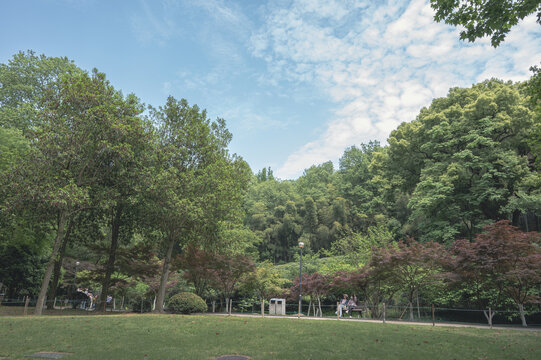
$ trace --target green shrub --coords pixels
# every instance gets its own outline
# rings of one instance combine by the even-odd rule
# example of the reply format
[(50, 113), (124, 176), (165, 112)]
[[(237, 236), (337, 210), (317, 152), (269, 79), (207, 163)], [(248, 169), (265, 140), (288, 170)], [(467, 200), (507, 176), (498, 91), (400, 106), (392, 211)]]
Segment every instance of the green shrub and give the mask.
[(168, 306), (169, 310), (174, 313), (180, 313), (185, 314), (207, 312), (207, 306), (204, 300), (196, 294), (192, 293), (185, 292), (181, 292), (171, 297), (169, 301)]

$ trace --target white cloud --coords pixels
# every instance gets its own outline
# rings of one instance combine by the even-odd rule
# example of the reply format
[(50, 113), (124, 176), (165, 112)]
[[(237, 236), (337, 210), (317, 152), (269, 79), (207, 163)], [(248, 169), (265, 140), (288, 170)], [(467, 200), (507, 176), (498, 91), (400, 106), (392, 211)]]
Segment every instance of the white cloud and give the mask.
[(161, 12), (157, 12), (144, 0), (140, 0), (139, 3), (143, 11), (143, 16), (136, 14), (132, 15), (131, 20), (132, 31), (134, 32), (139, 41), (145, 44), (156, 42), (162, 46), (178, 32), (178, 28), (177, 28), (174, 20), (170, 18), (170, 10), (175, 4), (169, 1), (162, 2)]
[(459, 41), (459, 30), (443, 24), (435, 23), (428, 0), (349, 1), (293, 0), (286, 9), (279, 4), (268, 8), (265, 25), (251, 36), (252, 54), (266, 61), (271, 78), (310, 84), (324, 90), (337, 105), (337, 109), (320, 137), (306, 144), (290, 155), (286, 161), (276, 172), (278, 177), (287, 178), (298, 176), (307, 167), (330, 160), (337, 160), (348, 146), (375, 139), (383, 141), (400, 122), (413, 120), (421, 108), (429, 105), (433, 98), (445, 96), (450, 87), (465, 86), (492, 77), (516, 80), (523, 80), (529, 77), (528, 68), (541, 59), (540, 29), (533, 16), (526, 19), (510, 33), (505, 42), (497, 49), (492, 48), (488, 39), (482, 39), (472, 44)]

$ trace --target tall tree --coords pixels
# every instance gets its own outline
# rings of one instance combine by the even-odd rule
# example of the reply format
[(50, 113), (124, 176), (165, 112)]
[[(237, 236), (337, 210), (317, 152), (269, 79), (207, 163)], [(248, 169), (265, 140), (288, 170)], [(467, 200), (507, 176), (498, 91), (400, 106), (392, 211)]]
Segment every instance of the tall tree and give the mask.
[(522, 178), (529, 172), (527, 155), (529, 150), (528, 139), (533, 120), (533, 116), (521, 85), (492, 80), (475, 85), (469, 89), (451, 89), (447, 97), (434, 100), (429, 108), (422, 109), (416, 121), (401, 124), (398, 129), (392, 132), (389, 141), (386, 176), (398, 190), (411, 194), (408, 205), (412, 213), (409, 219), (413, 234), (417, 234), (420, 241), (431, 240), (448, 243), (461, 236), (472, 238), (486, 223), (509, 216), (505, 209), (511, 196), (518, 187)]
[(222, 119), (212, 122), (206, 117), (206, 111), (202, 111), (195, 105), (190, 107), (185, 99), (179, 100), (169, 97), (164, 106), (157, 109), (151, 109), (151, 116), (158, 126), (157, 156), (158, 162), (152, 190), (154, 194), (155, 204), (152, 214), (159, 228), (165, 236), (166, 251), (162, 270), (161, 285), (157, 297), (156, 312), (162, 312), (165, 295), (165, 287), (168, 278), (171, 259), (175, 245), (184, 245), (189, 242), (198, 240), (207, 245), (217, 241), (217, 235), (220, 221), (239, 215), (243, 194), (251, 175), (247, 164), (239, 157), (230, 155), (227, 150), (227, 146), (231, 139), (231, 135), (227, 130)]
[(343, 155), (340, 159), (340, 168), (337, 175), (337, 188), (341, 196), (351, 202), (352, 206), (352, 215), (354, 218), (352, 225), (356, 231), (363, 231), (377, 222), (377, 218), (385, 215), (386, 211), (386, 207), (382, 200), (378, 186), (372, 181), (375, 174), (371, 169), (370, 165), (374, 158), (374, 154), (383, 151), (378, 141), (362, 144), (359, 148), (354, 146), (345, 150)]
[(125, 98), (118, 96), (109, 104), (111, 113), (108, 119), (111, 123), (104, 125), (104, 135), (102, 141), (104, 147), (103, 160), (99, 169), (101, 175), (98, 181), (94, 184), (92, 194), (94, 206), (101, 210), (108, 223), (108, 236), (110, 243), (100, 298), (100, 307), (104, 312), (108, 288), (110, 284), (111, 276), (115, 270), (116, 253), (123, 237), (126, 242), (130, 240), (136, 227), (140, 222), (144, 211), (141, 207), (144, 198), (144, 194), (150, 186), (151, 146), (153, 138), (152, 129), (138, 115), (142, 112), (143, 108), (138, 99), (132, 94)]
[(113, 132), (122, 132), (115, 120), (127, 110), (121, 106), (122, 96), (105, 80), (105, 75), (94, 70), (92, 74), (83, 73), (64, 77), (44, 94), (43, 110), (40, 112), (41, 122), (32, 132), (33, 146), (31, 154), (14, 171), (12, 185), (16, 189), (15, 194), (9, 201), (18, 208), (31, 204), (44, 213), (53, 215), (56, 223), (56, 234), (50, 257), (42, 283), (35, 312), (37, 316), (41, 314), (52, 271), (65, 235), (66, 226), (74, 215), (84, 209), (90, 207), (90, 190), (100, 179), (104, 164), (108, 163), (110, 153), (117, 145), (107, 137)]

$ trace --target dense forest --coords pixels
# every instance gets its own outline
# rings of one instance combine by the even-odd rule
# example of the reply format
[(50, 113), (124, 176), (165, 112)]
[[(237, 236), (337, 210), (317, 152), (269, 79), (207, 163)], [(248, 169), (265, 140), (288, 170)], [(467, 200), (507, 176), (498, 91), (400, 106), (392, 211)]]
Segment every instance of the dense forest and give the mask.
[[(134, 94), (123, 95), (97, 70), (88, 73), (66, 58), (49, 57), (28, 51), (16, 54), (7, 64), (0, 65), (0, 292), (11, 298), (27, 294), (37, 298), (36, 314), (47, 299), (72, 295), (75, 287), (91, 288), (100, 295), (99, 303), (104, 310), (108, 294), (153, 295), (156, 310), (161, 312), (165, 299), (176, 290), (190, 288), (206, 298), (235, 296), (242, 273), (253, 273), (255, 277), (244, 281), (251, 286), (251, 296), (268, 296), (268, 284), (284, 289), (294, 284), (296, 273), (287, 264), (298, 261), (298, 243), (303, 241), (307, 274), (338, 274), (374, 264), (375, 256), (390, 256), (407, 243), (454, 249), (455, 259), (461, 255), (457, 241), (481, 242), (483, 230), (494, 231), (493, 224), (503, 220), (524, 232), (541, 232), (541, 72), (534, 66), (531, 80), (519, 83), (490, 79), (466, 88), (451, 88), (446, 97), (432, 100), (412, 121), (403, 123), (391, 133), (385, 145), (375, 141), (347, 148), (336, 165), (331, 161), (308, 168), (297, 180), (276, 179), (270, 167), (253, 173), (242, 157), (227, 150), (232, 137), (223, 119), (209, 120), (205, 111), (183, 99), (167, 98), (162, 106), (145, 106)], [(377, 252), (378, 248), (392, 253)]]
[(460, 238), (472, 239), (487, 224), (506, 218), (526, 231), (540, 231), (539, 210), (539, 158), (534, 149), (538, 140), (534, 133), (534, 111), (524, 83), (515, 84), (492, 79), (466, 89), (452, 88), (446, 98), (435, 99), (428, 108), (423, 108), (415, 120), (402, 124), (389, 135), (387, 147), (373, 141), (346, 149), (336, 170), (331, 162), (307, 168), (299, 179), (291, 181), (274, 180), (271, 169), (260, 170), (247, 196), (245, 224), (260, 237), (259, 257), (275, 262), (290, 261), (298, 240), (308, 243), (310, 251), (323, 253), (344, 238), (366, 235), (372, 227), (383, 227), (397, 240), (410, 236), (422, 241), (435, 241), (446, 245)]

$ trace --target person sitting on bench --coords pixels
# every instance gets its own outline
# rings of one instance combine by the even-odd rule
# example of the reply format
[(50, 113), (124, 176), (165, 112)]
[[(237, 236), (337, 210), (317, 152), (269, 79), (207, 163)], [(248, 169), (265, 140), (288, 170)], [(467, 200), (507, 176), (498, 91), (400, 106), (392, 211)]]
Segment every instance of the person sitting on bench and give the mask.
[(342, 299), (339, 304), (337, 314), (339, 311), (339, 317), (342, 317), (343, 311), (343, 309), (346, 309), (348, 300), (348, 296), (345, 294), (344, 294)]
[(357, 298), (355, 295), (351, 295), (348, 302), (347, 303), (347, 311), (345, 312), (349, 313), (349, 316), (351, 319), (352, 315), (352, 310), (357, 307)]

